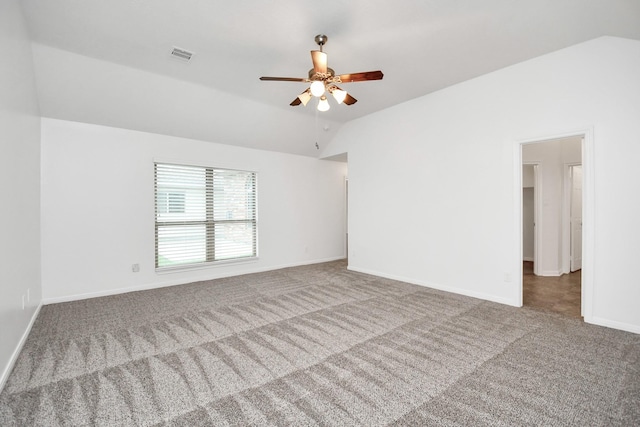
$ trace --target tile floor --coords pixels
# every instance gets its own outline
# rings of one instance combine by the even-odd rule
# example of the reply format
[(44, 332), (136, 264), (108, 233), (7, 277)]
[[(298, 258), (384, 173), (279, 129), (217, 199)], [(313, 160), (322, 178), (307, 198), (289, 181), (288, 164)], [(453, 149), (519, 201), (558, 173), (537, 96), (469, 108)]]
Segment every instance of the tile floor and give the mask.
[(523, 305), (533, 307), (560, 313), (573, 317), (581, 317), (581, 270), (568, 274), (557, 277), (549, 277), (535, 276), (533, 273), (533, 262), (523, 261)]

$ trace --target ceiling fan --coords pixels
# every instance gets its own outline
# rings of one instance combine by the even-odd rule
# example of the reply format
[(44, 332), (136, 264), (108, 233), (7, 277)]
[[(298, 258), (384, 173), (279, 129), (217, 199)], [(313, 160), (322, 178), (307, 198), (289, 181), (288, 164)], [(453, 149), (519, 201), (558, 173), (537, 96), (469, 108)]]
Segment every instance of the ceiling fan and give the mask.
[(321, 50), (312, 50), (311, 55), (313, 64), (313, 68), (308, 72), (308, 78), (274, 77), (259, 77), (263, 81), (282, 81), (311, 83), (310, 87), (303, 92), (290, 103), (291, 107), (303, 104), (305, 107), (312, 97), (319, 97), (318, 110), (323, 111), (327, 111), (330, 107), (325, 92), (329, 92), (339, 104), (343, 103), (350, 106), (358, 101), (346, 92), (338, 87), (337, 84), (372, 80), (382, 80), (383, 74), (380, 70), (347, 74), (335, 75), (335, 71), (327, 66), (327, 54), (323, 52), (323, 47), (329, 38), (325, 35), (317, 35), (314, 40), (319, 46)]

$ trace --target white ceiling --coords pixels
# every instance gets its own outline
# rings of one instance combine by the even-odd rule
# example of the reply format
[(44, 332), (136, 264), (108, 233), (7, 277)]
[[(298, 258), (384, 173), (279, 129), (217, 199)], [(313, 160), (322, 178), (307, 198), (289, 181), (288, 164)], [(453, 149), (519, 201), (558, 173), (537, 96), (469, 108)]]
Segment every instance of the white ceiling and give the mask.
[[(604, 35), (640, 39), (640, 0), (400, 0), (396, 1), (344, 0), (213, 1), (209, 0), (25, 0), (21, 1), (33, 41), (42, 116), (149, 131), (244, 146), (316, 156), (315, 141), (325, 144), (342, 123), (475, 77), (553, 51)], [(313, 39), (319, 33), (328, 35), (327, 52), (330, 66), (339, 74), (381, 69), (384, 73), (384, 80), (343, 85), (359, 102), (351, 106), (332, 104), (331, 110), (317, 117), (313, 105), (293, 107), (287, 105), (306, 87), (303, 83), (259, 82), (260, 75), (304, 77), (311, 66), (309, 51), (317, 48)], [(168, 57), (173, 45), (196, 52), (191, 64), (184, 64)], [(167, 90), (174, 106), (166, 106), (167, 98), (154, 98)], [(210, 121), (202, 114), (211, 109)]]

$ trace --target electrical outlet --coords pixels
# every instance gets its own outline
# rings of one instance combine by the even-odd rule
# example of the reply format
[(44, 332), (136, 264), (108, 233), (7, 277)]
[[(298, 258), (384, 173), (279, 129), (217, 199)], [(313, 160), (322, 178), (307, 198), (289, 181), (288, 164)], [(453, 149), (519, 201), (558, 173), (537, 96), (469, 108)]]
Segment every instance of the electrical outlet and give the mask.
[(512, 278), (511, 274), (509, 273), (505, 273), (504, 276), (504, 281), (507, 282), (511, 282)]
[(135, 263), (137, 264), (132, 264), (132, 272), (139, 272), (140, 270), (139, 264)]

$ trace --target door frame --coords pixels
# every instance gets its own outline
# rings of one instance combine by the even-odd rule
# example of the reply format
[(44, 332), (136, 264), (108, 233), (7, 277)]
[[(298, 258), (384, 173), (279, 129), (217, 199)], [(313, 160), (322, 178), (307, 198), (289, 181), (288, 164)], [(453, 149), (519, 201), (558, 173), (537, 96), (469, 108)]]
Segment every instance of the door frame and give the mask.
[[(542, 218), (541, 211), (542, 191), (540, 169), (541, 161), (523, 161), (521, 164), (521, 187), (522, 185), (522, 166), (527, 165), (532, 165), (534, 173), (534, 240), (533, 271), (534, 275), (539, 275), (539, 245), (540, 233), (543, 228), (543, 225), (540, 220)], [(521, 146), (527, 144), (521, 144)], [(521, 206), (522, 208), (522, 201)]]
[(522, 145), (575, 136), (583, 136), (582, 144), (583, 200), (582, 259), (581, 284), (581, 311), (585, 322), (593, 323), (594, 287), (594, 277), (595, 231), (594, 227), (595, 209), (594, 136), (593, 128), (589, 127), (566, 132), (534, 137), (514, 139), (514, 203), (513, 207), (514, 217), (513, 223), (515, 235), (513, 251), (514, 255), (512, 271), (520, 272), (515, 277), (513, 285), (513, 293), (515, 297), (515, 305), (519, 307), (523, 306), (523, 282), (522, 277), (523, 269), (522, 260), (523, 256), (522, 235), (523, 231), (522, 212)]

